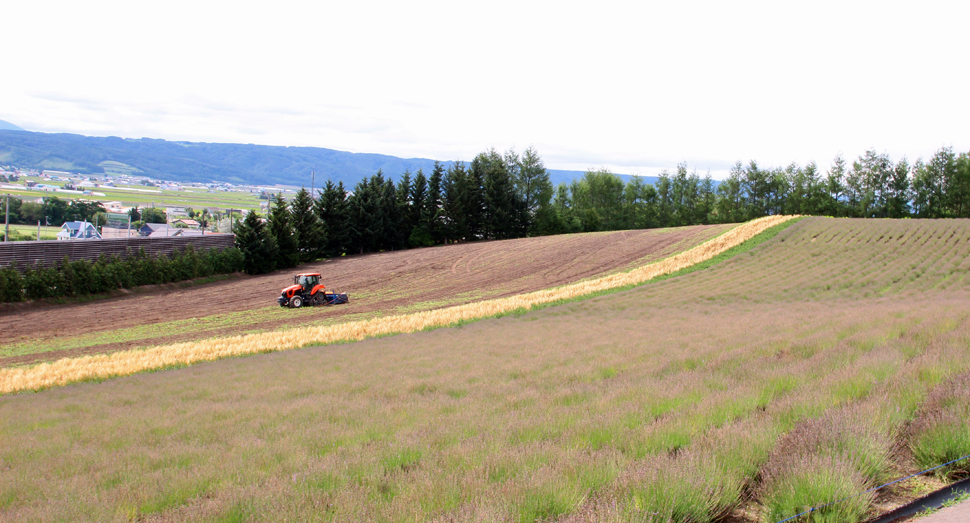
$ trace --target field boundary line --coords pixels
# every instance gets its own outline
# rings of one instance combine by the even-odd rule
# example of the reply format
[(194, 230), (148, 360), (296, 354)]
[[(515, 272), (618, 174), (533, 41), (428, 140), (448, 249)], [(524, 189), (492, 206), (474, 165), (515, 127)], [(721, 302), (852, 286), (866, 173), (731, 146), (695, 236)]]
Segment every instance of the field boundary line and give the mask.
[(785, 215), (764, 217), (744, 223), (698, 246), (656, 262), (622, 273), (524, 294), (409, 314), (370, 319), (327, 326), (307, 327), (220, 338), (63, 359), (30, 367), (0, 369), (0, 394), (37, 390), (84, 381), (96, 381), (148, 371), (160, 370), (235, 356), (282, 351), (310, 346), (357, 341), (396, 334), (410, 333), (472, 321), (609, 290), (644, 283), (654, 278), (675, 272), (708, 260), (754, 237), (768, 229), (798, 217)]

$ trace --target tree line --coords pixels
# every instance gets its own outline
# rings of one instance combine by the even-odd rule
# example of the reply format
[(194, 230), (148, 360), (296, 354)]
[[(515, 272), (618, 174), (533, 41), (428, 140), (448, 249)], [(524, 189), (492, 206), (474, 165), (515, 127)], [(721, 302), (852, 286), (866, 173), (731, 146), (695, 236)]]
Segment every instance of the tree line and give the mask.
[(405, 171), (397, 183), (379, 171), (363, 179), (349, 191), (341, 182), (328, 181), (315, 199), (304, 187), (288, 203), (280, 193), (271, 199), (269, 213), (265, 223), (252, 211), (236, 229), (236, 244), (245, 255), (247, 273), (262, 273), (325, 257), (488, 239), (506, 239), (548, 233), (552, 209), (550, 202), (553, 191), (548, 172), (534, 148), (529, 148), (521, 156), (513, 151), (501, 154), (493, 149), (479, 154), (468, 164), (456, 162), (447, 169), (438, 161), (427, 175), (420, 169), (413, 173)]
[(236, 244), (244, 254), (246, 272), (263, 273), (326, 257), (472, 241), (567, 233), (741, 222), (771, 214), (800, 214), (876, 218), (917, 218), (970, 217), (970, 155), (954, 153), (952, 147), (943, 147), (928, 161), (894, 160), (871, 149), (850, 164), (840, 154), (824, 173), (814, 162), (780, 168), (763, 168), (754, 161), (735, 164), (725, 180), (718, 182), (680, 165), (672, 172), (664, 171), (652, 185), (635, 176), (627, 182), (607, 170), (590, 170), (579, 180), (553, 187), (540, 155), (531, 147), (519, 155), (513, 149), (501, 154), (494, 149), (480, 153), (468, 164), (458, 161), (446, 169), (437, 161), (430, 173), (405, 171), (396, 184), (379, 170), (348, 190), (341, 182), (328, 181), (316, 199), (304, 188), (289, 202), (280, 194), (273, 196), (266, 221), (251, 211), (236, 229)]
[[(39, 223), (59, 226), (68, 221), (84, 221), (105, 223), (107, 210), (100, 202), (75, 199), (64, 200), (56, 197), (45, 197), (41, 203), (14, 197), (9, 197), (9, 223), (33, 225)], [(6, 219), (7, 215), (6, 203), (8, 198), (0, 197), (0, 220)]]

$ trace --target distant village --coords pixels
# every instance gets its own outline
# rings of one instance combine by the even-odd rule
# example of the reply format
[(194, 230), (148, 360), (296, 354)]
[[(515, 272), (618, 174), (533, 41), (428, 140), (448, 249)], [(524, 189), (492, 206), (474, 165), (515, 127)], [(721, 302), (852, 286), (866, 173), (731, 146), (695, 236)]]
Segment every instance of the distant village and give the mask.
[[(277, 193), (296, 193), (298, 187), (237, 185), (225, 182), (185, 183), (156, 179), (144, 176), (120, 174), (88, 175), (55, 170), (20, 169), (14, 166), (0, 166), (0, 208), (3, 208), (3, 192), (13, 190), (21, 193), (9, 197), (39, 204), (52, 197), (96, 203), (103, 209), (104, 222), (100, 223), (88, 221), (64, 221), (56, 236), (58, 240), (83, 240), (109, 238), (177, 236), (190, 236), (233, 232), (233, 218), (240, 219), (244, 210), (213, 206), (194, 208), (183, 205), (141, 205), (132, 202), (151, 202), (153, 194), (161, 197), (164, 191), (189, 191), (199, 193), (239, 192), (252, 194), (258, 198), (259, 213), (264, 215), (268, 213), (269, 197)], [(132, 193), (132, 199), (125, 201), (107, 199), (106, 190)], [(34, 198), (23, 195), (24, 191), (43, 193)], [(140, 220), (144, 214), (151, 214), (153, 219)]]

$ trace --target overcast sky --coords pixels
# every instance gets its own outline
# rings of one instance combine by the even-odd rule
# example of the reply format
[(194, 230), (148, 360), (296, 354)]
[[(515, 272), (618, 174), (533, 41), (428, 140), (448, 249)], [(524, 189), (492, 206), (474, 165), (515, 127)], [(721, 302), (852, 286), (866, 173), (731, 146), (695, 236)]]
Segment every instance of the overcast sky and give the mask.
[(484, 149), (535, 146), (550, 169), (607, 168), (619, 173), (652, 175), (681, 163), (719, 178), (738, 159), (772, 167), (814, 160), (826, 169), (838, 152), (852, 160), (870, 147), (898, 158), (929, 157), (943, 145), (970, 151), (966, 24), (970, 16), (970, 2), (627, 2), (432, 1), (388, 2), (182, 2), (30, 1), (4, 3), (0, 8), (3, 78), (0, 82), (0, 118), (32, 131), (177, 140), (311, 146), (445, 160), (469, 159)]

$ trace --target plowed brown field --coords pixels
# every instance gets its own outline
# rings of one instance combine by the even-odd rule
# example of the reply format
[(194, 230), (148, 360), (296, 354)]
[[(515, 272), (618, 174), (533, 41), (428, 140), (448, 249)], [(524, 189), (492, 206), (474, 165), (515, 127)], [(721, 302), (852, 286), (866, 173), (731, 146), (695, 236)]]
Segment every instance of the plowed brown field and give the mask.
[[(347, 257), (304, 265), (294, 270), (187, 287), (175, 286), (85, 303), (61, 305), (37, 304), (9, 307), (0, 314), (0, 366), (22, 365), (83, 354), (101, 353), (128, 348), (296, 326), (333, 323), (388, 314), (432, 309), (548, 288), (631, 268), (686, 250), (733, 228), (733, 224), (663, 229), (582, 234), (475, 243)], [(292, 272), (320, 272), (329, 289), (349, 293), (352, 302), (348, 305), (289, 310), (274, 305), (281, 288), (290, 283)]]

